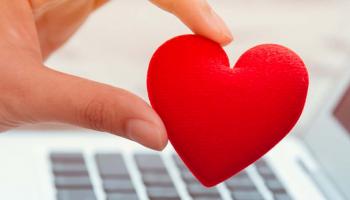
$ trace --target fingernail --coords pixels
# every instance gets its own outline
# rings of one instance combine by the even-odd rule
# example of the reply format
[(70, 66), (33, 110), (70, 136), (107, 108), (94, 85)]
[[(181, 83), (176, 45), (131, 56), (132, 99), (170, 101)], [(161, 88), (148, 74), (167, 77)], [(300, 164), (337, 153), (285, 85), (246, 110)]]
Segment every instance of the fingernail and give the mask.
[(157, 150), (162, 150), (166, 145), (166, 138), (165, 133), (162, 133), (162, 131), (161, 127), (156, 126), (156, 125), (146, 121), (137, 119), (131, 119), (127, 121), (126, 126), (126, 133), (129, 138), (130, 139), (152, 149)]

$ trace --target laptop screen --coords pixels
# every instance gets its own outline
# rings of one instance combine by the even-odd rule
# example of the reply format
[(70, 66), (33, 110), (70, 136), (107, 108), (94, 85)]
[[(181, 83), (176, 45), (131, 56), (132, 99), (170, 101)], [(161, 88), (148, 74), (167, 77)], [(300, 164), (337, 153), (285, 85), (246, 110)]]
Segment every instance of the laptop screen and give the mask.
[[(318, 116), (307, 133), (302, 135), (303, 140), (319, 165), (321, 173), (325, 175), (330, 179), (331, 183), (342, 196), (346, 199), (350, 199), (350, 192), (349, 188), (350, 182), (350, 175), (349, 171), (350, 167), (350, 159), (348, 159), (350, 152), (350, 74), (346, 73), (344, 76), (344, 82), (342, 78), (330, 93), (324, 106), (319, 109), (325, 112), (321, 112)], [(321, 182), (317, 184), (323, 185)]]
[(347, 131), (350, 137), (350, 86), (345, 93), (345, 94), (336, 108), (334, 112), (334, 114), (336, 118), (340, 123)]

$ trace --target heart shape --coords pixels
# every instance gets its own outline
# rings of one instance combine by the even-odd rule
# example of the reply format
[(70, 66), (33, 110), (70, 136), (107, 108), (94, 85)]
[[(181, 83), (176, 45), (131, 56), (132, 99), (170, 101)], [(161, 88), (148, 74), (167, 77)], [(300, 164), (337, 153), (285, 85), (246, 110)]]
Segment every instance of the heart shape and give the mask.
[(155, 53), (150, 62), (147, 82), (148, 92), (151, 104), (163, 120), (167, 130), (169, 139), (175, 149), (189, 169), (202, 184), (209, 187), (218, 184), (237, 173), (261, 157), (287, 135), (296, 123), (302, 113), (308, 90), (308, 72), (302, 60), (292, 51), (282, 46), (271, 44), (257, 46), (249, 50), (240, 57), (234, 68), (230, 68), (229, 61), (225, 52), (219, 44), (197, 35), (184, 35), (172, 39), (163, 44)]

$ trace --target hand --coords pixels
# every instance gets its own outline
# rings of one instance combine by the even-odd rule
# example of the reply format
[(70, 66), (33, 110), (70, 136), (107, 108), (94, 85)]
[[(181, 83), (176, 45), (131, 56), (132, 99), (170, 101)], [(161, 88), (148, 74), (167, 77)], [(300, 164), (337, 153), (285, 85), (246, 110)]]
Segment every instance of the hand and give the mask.
[[(164, 148), (167, 142), (166, 130), (161, 120), (154, 110), (140, 98), (122, 89), (103, 84), (55, 71), (45, 66), (42, 61), (58, 48), (73, 34), (89, 15), (94, 10), (106, 2), (103, 0), (31, 0), (27, 1), (21, 0), (0, 0), (0, 7), (0, 132), (28, 123), (34, 123), (52, 121), (67, 123), (96, 130), (109, 132), (133, 140), (153, 149), (160, 150)], [(230, 33), (220, 18), (210, 8), (204, 0), (152, 0), (156, 5), (176, 15), (195, 32), (212, 39), (222, 44), (228, 44), (232, 39)]]

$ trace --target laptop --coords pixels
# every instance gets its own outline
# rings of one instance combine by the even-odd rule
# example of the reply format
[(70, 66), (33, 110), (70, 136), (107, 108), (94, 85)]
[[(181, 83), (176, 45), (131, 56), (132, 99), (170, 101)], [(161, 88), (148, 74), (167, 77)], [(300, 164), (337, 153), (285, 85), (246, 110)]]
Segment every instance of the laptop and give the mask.
[(53, 130), (51, 125), (33, 129), (17, 130), (0, 136), (0, 199), (15, 200), (122, 200), (178, 200), (182, 199), (205, 200), (287, 200), (326, 199), (335, 200), (350, 199), (350, 161), (348, 157), (350, 150), (350, 73), (344, 73), (343, 77), (337, 84), (323, 108), (306, 133), (299, 137), (288, 137), (262, 158), (241, 172), (224, 182), (212, 188), (207, 188), (201, 185), (193, 176), (174, 151), (170, 144), (163, 152), (156, 152), (146, 149), (135, 143), (117, 137), (88, 130), (60, 127)]
[[(132, 200), (136, 199), (145, 200), (257, 200), (261, 199), (265, 200), (343, 200), (350, 199), (350, 132), (350, 72), (344, 73), (341, 69), (342, 77), (337, 79), (336, 86), (323, 102), (327, 102), (316, 109), (320, 111), (300, 129), (297, 127), (292, 131), (291, 136), (286, 138), (262, 158), (233, 177), (213, 188), (205, 188), (196, 180), (179, 158), (170, 145), (161, 153), (149, 150), (131, 141), (107, 134), (56, 124), (50, 124), (23, 128), (0, 134), (0, 200)], [(65, 51), (56, 53), (57, 57), (48, 61), (50, 66), (61, 66), (60, 70), (129, 89), (146, 99), (145, 90), (139, 86), (144, 86), (145, 65), (156, 47), (170, 37), (189, 32), (175, 18), (154, 8), (146, 1), (111, 1), (109, 5), (100, 9), (87, 23), (79, 35), (67, 44)], [(348, 17), (344, 17), (339, 21), (340, 13), (348, 13), (348, 6), (335, 6), (347, 1), (336, 1), (329, 6), (328, 4), (309, 2), (266, 1), (262, 2), (257, 1), (247, 9), (247, 1), (213, 1), (238, 38), (232, 50), (228, 48), (228, 55), (238, 55), (247, 47), (263, 42), (270, 41), (287, 44), (307, 58), (322, 72), (312, 71), (317, 75), (321, 73), (334, 77), (335, 65), (343, 60), (339, 52), (350, 52), (337, 47), (347, 47), (348, 35), (347, 29)], [(344, 33), (344, 39), (336, 42), (331, 38), (336, 34)], [(324, 88), (332, 84), (319, 84)], [(273, 12), (266, 12), (267, 5)], [(331, 66), (333, 70), (329, 70), (324, 66)], [(99, 70), (85, 70), (89, 67)], [(344, 53), (344, 57), (348, 57), (348, 53)], [(311, 88), (315, 82), (311, 81)]]

